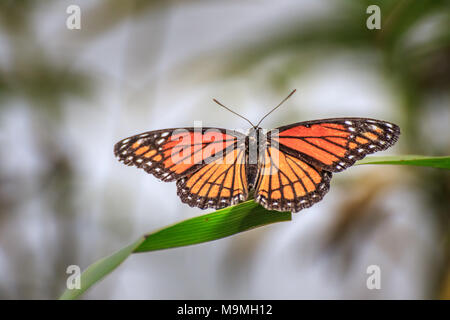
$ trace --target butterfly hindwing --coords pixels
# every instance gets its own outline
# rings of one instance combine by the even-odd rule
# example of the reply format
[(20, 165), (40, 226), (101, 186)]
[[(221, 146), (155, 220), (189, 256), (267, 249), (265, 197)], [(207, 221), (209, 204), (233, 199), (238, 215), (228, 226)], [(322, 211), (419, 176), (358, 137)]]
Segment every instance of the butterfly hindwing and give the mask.
[(267, 146), (261, 158), (255, 190), (255, 201), (259, 203), (269, 210), (288, 211), (296, 212), (308, 207), (321, 200), (328, 191), (332, 173), (316, 167), (298, 158), (280, 151), (279, 149), (271, 146)]
[(203, 167), (209, 158), (214, 157), (221, 157), (225, 149), (237, 146), (238, 142), (243, 140), (245, 136), (238, 132), (215, 128), (179, 128), (175, 129), (170, 129), (151, 131), (129, 137), (120, 141), (115, 145), (114, 150), (115, 155), (126, 165), (133, 165), (140, 168), (164, 181), (171, 181), (178, 180), (198, 170)]
[(215, 160), (205, 165), (195, 172), (177, 181), (178, 194), (183, 202), (191, 206), (195, 206), (203, 209), (208, 207), (217, 209), (229, 206), (245, 200), (248, 195), (248, 189), (246, 171), (246, 162), (245, 145), (241, 144), (236, 148), (229, 148), (225, 153), (224, 157)]
[(393, 145), (397, 140), (400, 133), (399, 127), (394, 124), (380, 120), (360, 118), (338, 118), (334, 119), (329, 119), (301, 122), (278, 128), (275, 132), (269, 133), (272, 144), (278, 144), (281, 151), (290, 154), (322, 169), (333, 172), (339, 172), (351, 166), (357, 161), (374, 152), (384, 150)]

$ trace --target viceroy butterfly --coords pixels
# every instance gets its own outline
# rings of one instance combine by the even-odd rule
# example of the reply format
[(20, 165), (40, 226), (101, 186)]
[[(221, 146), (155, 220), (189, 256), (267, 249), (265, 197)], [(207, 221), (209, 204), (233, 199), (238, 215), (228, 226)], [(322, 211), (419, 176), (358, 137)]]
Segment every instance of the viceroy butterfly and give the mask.
[[(163, 181), (176, 181), (178, 195), (184, 203), (194, 207), (219, 209), (242, 202), (252, 195), (257, 203), (270, 210), (297, 212), (314, 204), (322, 199), (329, 189), (332, 172), (339, 172), (351, 166), (357, 161), (374, 152), (387, 149), (397, 141), (401, 130), (397, 125), (384, 121), (365, 118), (334, 118), (301, 122), (280, 127), (265, 133), (259, 125), (263, 119), (277, 108), (293, 94), (295, 90), (263, 118), (255, 127), (248, 119), (240, 116), (252, 124), (249, 134), (217, 128), (180, 128), (151, 131), (132, 136), (122, 140), (115, 145), (114, 153), (124, 164), (139, 167)], [(236, 113), (215, 100), (214, 101), (234, 113)]]

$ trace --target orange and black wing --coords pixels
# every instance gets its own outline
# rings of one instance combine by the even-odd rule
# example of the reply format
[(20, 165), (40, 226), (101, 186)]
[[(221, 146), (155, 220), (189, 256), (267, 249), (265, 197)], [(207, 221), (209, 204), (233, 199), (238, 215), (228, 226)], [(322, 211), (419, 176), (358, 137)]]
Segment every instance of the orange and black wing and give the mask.
[(175, 129), (167, 129), (147, 132), (129, 137), (118, 142), (114, 147), (114, 152), (120, 161), (127, 165), (140, 168), (164, 181), (172, 181), (177, 180), (198, 170), (211, 159), (223, 157), (227, 148), (235, 148), (246, 138), (243, 134), (233, 131), (215, 128), (179, 128)]
[(260, 165), (258, 169), (255, 192), (255, 201), (269, 210), (287, 211), (296, 212), (311, 206), (322, 199), (324, 195), (328, 192), (332, 173), (312, 165), (305, 161), (296, 157), (280, 151), (278, 148), (268, 145), (265, 149), (264, 153), (261, 157)]
[(387, 149), (397, 141), (400, 133), (399, 127), (392, 123), (373, 119), (357, 118), (336, 118), (296, 123), (276, 129), (268, 133), (268, 140), (272, 146), (278, 145), (280, 150), (319, 168), (333, 172), (338, 172), (343, 170), (354, 164), (358, 160), (362, 159), (368, 154)]
[(245, 165), (246, 158), (245, 151), (245, 135), (238, 132), (215, 128), (179, 128), (153, 131), (147, 132), (121, 140), (114, 146), (114, 153), (124, 164), (136, 166), (164, 181), (172, 181), (177, 180), (178, 194), (183, 202), (203, 209), (208, 207), (221, 208), (245, 200), (248, 193)]
[(195, 172), (177, 181), (178, 194), (183, 202), (191, 206), (202, 208), (213, 208), (217, 209), (226, 207), (238, 203), (247, 199), (248, 195), (248, 188), (246, 172), (246, 163), (245, 144), (241, 144), (236, 148), (228, 148), (223, 158), (219, 158), (205, 165)]

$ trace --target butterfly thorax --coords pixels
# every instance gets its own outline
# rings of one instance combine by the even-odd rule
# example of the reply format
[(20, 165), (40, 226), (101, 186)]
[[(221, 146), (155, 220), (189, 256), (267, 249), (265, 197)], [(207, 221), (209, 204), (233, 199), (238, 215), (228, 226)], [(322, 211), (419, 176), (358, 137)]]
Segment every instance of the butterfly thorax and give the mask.
[(254, 187), (256, 182), (258, 167), (260, 161), (261, 155), (261, 151), (265, 149), (263, 147), (266, 143), (266, 137), (264, 133), (262, 128), (256, 127), (258, 128), (251, 128), (246, 138), (246, 148), (247, 164), (246, 168), (247, 174), (247, 180), (250, 188)]

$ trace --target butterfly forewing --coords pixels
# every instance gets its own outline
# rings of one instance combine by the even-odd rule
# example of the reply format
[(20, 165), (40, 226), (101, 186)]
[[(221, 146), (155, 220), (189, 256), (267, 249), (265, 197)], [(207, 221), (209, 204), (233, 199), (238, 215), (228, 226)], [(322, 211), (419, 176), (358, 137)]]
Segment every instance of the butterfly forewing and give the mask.
[(397, 125), (387, 122), (373, 119), (357, 118), (337, 118), (302, 122), (278, 128), (276, 134), (271, 136), (272, 140), (279, 144), (280, 151), (290, 154), (311, 164), (328, 171), (335, 172), (341, 171), (352, 165), (357, 161), (374, 152), (384, 150), (393, 145), (397, 140), (400, 133), (400, 129)]
[(236, 148), (239, 141), (245, 139), (244, 135), (234, 131), (228, 131), (224, 129), (212, 128), (178, 128), (174, 129), (167, 129), (147, 132), (124, 139), (118, 142), (114, 148), (114, 153), (124, 164), (138, 167), (164, 181), (171, 181), (178, 180), (198, 170), (206, 163), (214, 161), (215, 158), (223, 158), (226, 148)]

